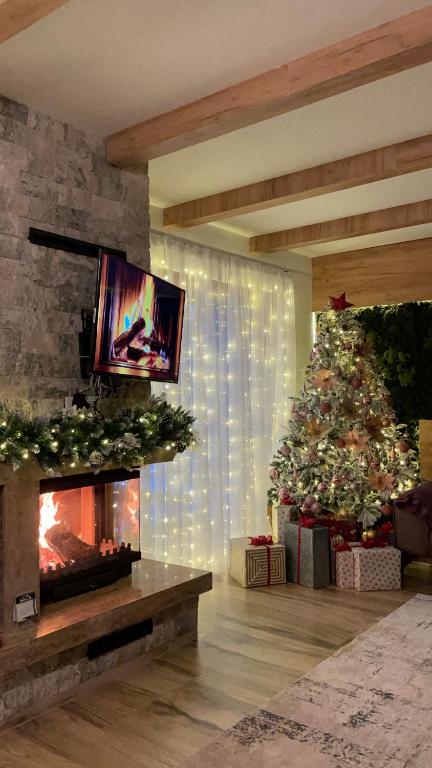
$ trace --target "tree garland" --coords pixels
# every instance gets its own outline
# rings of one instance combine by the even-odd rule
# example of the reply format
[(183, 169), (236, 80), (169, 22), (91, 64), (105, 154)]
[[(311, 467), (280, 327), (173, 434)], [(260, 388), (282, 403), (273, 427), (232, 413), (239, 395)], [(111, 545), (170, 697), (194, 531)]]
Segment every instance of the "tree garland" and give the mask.
[(87, 467), (94, 471), (102, 470), (107, 465), (115, 464), (130, 469), (141, 465), (149, 459), (153, 451), (163, 448), (171, 452), (182, 452), (194, 443), (195, 437), (192, 427), (194, 420), (193, 416), (180, 407), (176, 408), (168, 404), (163, 396), (151, 398), (145, 405), (123, 410), (118, 417), (107, 418), (94, 408), (71, 409), (44, 417), (32, 419), (17, 410), (11, 410), (0, 404), (0, 463), (11, 465), (16, 471), (27, 461), (34, 458), (48, 475), (59, 475), (63, 470), (78, 467)]

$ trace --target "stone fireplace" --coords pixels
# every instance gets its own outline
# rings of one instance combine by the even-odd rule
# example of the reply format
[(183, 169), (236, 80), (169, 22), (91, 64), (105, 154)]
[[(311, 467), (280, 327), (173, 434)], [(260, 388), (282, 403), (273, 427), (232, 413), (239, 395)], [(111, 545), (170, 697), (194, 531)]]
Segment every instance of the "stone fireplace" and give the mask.
[[(139, 533), (139, 470), (130, 472), (118, 467), (97, 473), (66, 474), (57, 478), (48, 478), (37, 464), (30, 462), (16, 472), (6, 467), (0, 467), (0, 638), (0, 725), (20, 720), (75, 692), (78, 685), (125, 661), (175, 642), (194, 642), (197, 634), (197, 611), (199, 594), (211, 589), (211, 573), (141, 559)], [(37, 614), (21, 620), (15, 609), (19, 599), (33, 595)], [(148, 463), (172, 460), (165, 450), (153, 453)]]
[(105, 586), (131, 573), (132, 563), (140, 559), (140, 487), (138, 471), (130, 472), (119, 469), (91, 475), (87, 474), (41, 480), (39, 500), (39, 563), (41, 604), (60, 600)]

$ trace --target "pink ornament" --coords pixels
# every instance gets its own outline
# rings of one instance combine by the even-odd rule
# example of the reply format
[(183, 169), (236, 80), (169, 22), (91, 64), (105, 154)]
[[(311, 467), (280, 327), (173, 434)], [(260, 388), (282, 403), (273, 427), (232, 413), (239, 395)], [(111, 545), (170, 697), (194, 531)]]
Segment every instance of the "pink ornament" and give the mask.
[(316, 504), (316, 497), (313, 495), (309, 494), (305, 497), (304, 501), (304, 505), (307, 507), (311, 507), (315, 502)]
[(288, 457), (291, 453), (291, 448), (286, 444), (288, 443), (283, 443), (279, 450), (282, 455), (286, 457)]
[(341, 486), (343, 482), (343, 477), (339, 475), (334, 475), (332, 479), (332, 483), (336, 486)]
[(280, 474), (279, 470), (277, 468), (273, 467), (271, 467), (269, 471), (269, 475), (272, 480), (276, 480), (279, 478)]
[(320, 503), (319, 502), (315, 502), (310, 508), (311, 512), (315, 515), (319, 515), (322, 510), (322, 507)]
[(325, 482), (320, 482), (317, 488), (318, 491), (321, 492), (325, 492), (327, 489), (328, 491), (328, 484)]

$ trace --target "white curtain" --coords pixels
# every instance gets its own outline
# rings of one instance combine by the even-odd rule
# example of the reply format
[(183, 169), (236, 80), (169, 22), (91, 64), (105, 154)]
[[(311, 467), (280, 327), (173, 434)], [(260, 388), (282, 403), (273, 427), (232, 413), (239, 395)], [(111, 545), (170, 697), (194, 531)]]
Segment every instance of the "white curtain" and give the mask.
[(280, 269), (189, 243), (170, 236), (153, 234), (151, 246), (151, 272), (186, 289), (186, 301), (179, 385), (152, 384), (153, 393), (165, 392), (169, 401), (192, 411), (195, 416), (199, 443), (196, 448), (176, 457), (174, 462), (146, 467), (142, 473), (142, 527), (141, 548), (144, 556), (168, 562), (221, 571), (228, 566), (229, 538), (268, 532), (266, 494), (268, 483), (268, 466), (277, 441), (289, 417), (289, 400), (295, 384), (295, 331), (293, 286), (289, 275)]

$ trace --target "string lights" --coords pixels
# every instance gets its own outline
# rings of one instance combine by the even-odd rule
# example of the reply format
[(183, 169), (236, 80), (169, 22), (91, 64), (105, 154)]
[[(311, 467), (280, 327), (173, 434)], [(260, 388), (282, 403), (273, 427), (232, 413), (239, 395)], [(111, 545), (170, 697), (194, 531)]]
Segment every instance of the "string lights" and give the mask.
[(199, 443), (196, 449), (177, 457), (174, 462), (146, 467), (142, 473), (142, 494), (143, 504), (141, 545), (144, 555), (165, 561), (220, 571), (227, 567), (229, 538), (262, 531), (266, 523), (267, 464), (281, 431), (289, 418), (289, 397), (294, 394), (295, 358), (293, 289), (291, 278), (276, 268), (186, 244), (174, 238), (154, 234), (152, 242), (152, 272), (186, 289), (186, 300), (179, 384), (152, 384), (154, 392), (165, 392), (170, 401), (191, 410), (195, 417)]

